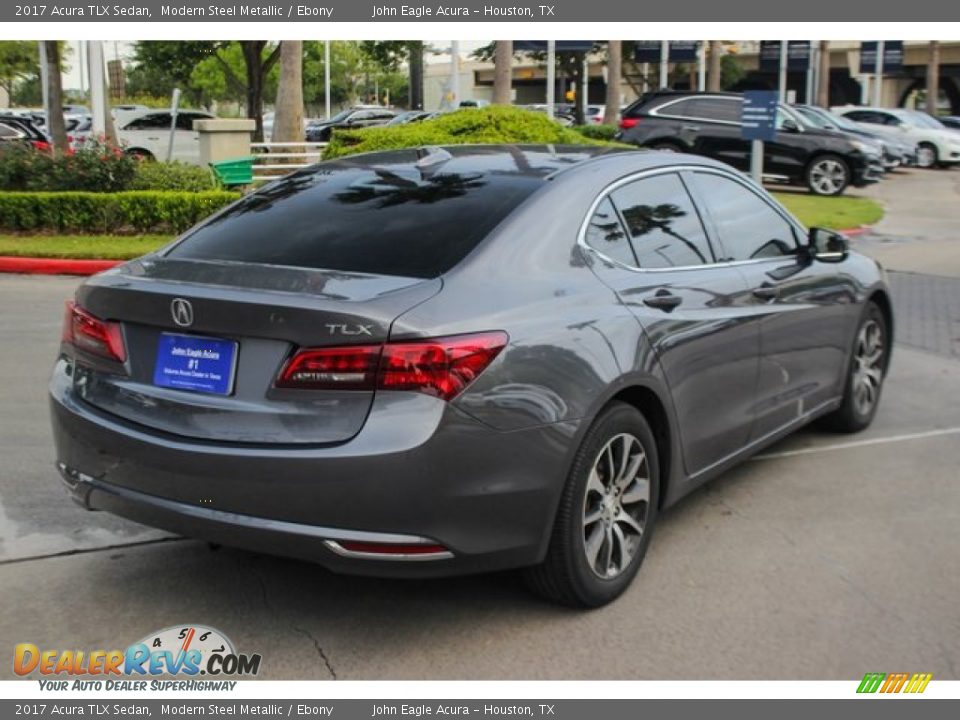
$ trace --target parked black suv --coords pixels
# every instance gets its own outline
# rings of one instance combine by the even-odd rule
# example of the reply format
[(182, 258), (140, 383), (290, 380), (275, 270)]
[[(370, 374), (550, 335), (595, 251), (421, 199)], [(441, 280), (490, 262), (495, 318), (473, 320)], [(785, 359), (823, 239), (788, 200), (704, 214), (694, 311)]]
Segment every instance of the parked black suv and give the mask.
[[(617, 138), (625, 142), (654, 149), (703, 155), (725, 162), (743, 171), (749, 170), (751, 142), (741, 137), (742, 95), (733, 93), (698, 93), (665, 91), (645, 95), (628, 107), (623, 113)], [(776, 139), (765, 143), (764, 177), (774, 181), (805, 185), (814, 193), (820, 195), (840, 195), (850, 184), (859, 187), (878, 181), (884, 172), (876, 146), (830, 130), (814, 128), (802, 122), (788, 107), (781, 105), (778, 114), (778, 130)]]

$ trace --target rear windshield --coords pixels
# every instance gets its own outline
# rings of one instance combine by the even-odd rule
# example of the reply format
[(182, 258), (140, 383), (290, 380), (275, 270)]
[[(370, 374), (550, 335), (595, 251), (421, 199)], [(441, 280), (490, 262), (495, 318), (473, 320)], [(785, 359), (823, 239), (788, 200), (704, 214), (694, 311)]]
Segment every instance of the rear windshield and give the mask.
[(374, 166), (327, 164), (293, 175), (246, 197), (178, 243), (166, 256), (173, 258), (243, 262), (424, 278), (435, 277), (453, 268), (501, 221), (544, 182), (535, 176), (513, 172), (488, 172), (466, 169), (463, 163), (453, 160), (432, 167), (418, 168), (410, 163)]

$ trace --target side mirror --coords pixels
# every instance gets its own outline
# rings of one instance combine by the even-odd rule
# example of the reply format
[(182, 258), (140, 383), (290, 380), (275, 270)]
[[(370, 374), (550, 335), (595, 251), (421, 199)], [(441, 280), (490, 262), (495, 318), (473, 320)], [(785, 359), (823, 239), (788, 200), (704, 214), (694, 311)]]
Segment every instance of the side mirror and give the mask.
[(849, 245), (847, 239), (842, 235), (829, 229), (814, 227), (809, 230), (809, 251), (812, 258), (824, 262), (842, 262), (849, 254)]
[(793, 133), (799, 132), (800, 128), (794, 120), (790, 118), (785, 118), (782, 123), (781, 128), (783, 131)]

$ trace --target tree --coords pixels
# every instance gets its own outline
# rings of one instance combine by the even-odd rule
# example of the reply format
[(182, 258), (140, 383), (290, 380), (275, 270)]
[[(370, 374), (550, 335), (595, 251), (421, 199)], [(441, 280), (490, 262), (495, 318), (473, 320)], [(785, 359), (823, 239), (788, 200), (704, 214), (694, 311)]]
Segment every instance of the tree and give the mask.
[(139, 95), (169, 98), (174, 88), (180, 88), (188, 105), (208, 105), (211, 98), (204, 95), (204, 90), (193, 83), (192, 78), (195, 69), (216, 52), (217, 43), (206, 41), (142, 41), (134, 43), (133, 66), (127, 71), (126, 86), (127, 94), (131, 96)]
[(293, 142), (302, 140), (304, 135), (303, 124), (303, 86), (302, 81), (303, 59), (303, 41), (284, 40), (281, 44), (280, 75), (272, 137), (273, 142)]
[(721, 88), (722, 61), (723, 51), (722, 46), (720, 41), (712, 40), (709, 43), (707, 85), (706, 89), (710, 92), (718, 92)]
[[(266, 77), (279, 60), (280, 50), (279, 46), (270, 47), (268, 41), (240, 41), (246, 69), (246, 116), (255, 120), (255, 129), (253, 139), (258, 142), (263, 140), (263, 125), (262, 121), (263, 105), (263, 94)], [(228, 64), (222, 62), (223, 66), (228, 76), (233, 74)], [(219, 47), (215, 57), (221, 58)], [(239, 82), (235, 75), (231, 79), (235, 82)]]
[(927, 113), (936, 116), (938, 112), (940, 61), (940, 45), (938, 41), (931, 41), (929, 45), (929, 57), (927, 66), (926, 83), (926, 95), (925, 108)]
[(830, 46), (829, 41), (820, 41), (819, 59), (820, 61), (818, 90), (817, 97), (817, 105), (824, 108), (829, 109), (830, 103), (830, 75), (831, 69)]
[(13, 97), (15, 84), (19, 81), (29, 77), (36, 72), (38, 65), (38, 46), (36, 41), (5, 41), (0, 43), (0, 87), (6, 90), (9, 97)]
[(363, 41), (361, 45), (363, 52), (381, 69), (386, 72), (395, 71), (403, 62), (407, 62), (409, 77), (409, 108), (414, 109), (422, 109), (424, 100), (423, 89), (423, 55), (425, 48), (423, 41)]
[(620, 90), (622, 75), (622, 42), (618, 40), (608, 41), (607, 81), (606, 86), (605, 108), (603, 123), (611, 125), (616, 123), (619, 115), (620, 97)]
[[(581, 91), (584, 83), (584, 76), (585, 62), (588, 52), (573, 50), (564, 50), (555, 52), (555, 57), (559, 77), (569, 78), (574, 87), (576, 100), (574, 110), (576, 124), (583, 124), (586, 103), (586, 99)], [(474, 57), (488, 62), (494, 57), (496, 50), (494, 42), (476, 49), (473, 53)], [(540, 64), (546, 65), (547, 52), (543, 50), (523, 51)], [(601, 47), (599, 43), (594, 43), (589, 52), (597, 52)]]
[(499, 40), (495, 42), (494, 55), (494, 77), (493, 104), (511, 105), (512, 81), (513, 44), (511, 40)]
[(47, 129), (52, 140), (55, 153), (59, 154), (67, 151), (68, 145), (63, 114), (63, 97), (60, 55), (60, 48), (57, 41), (42, 41), (45, 63), (46, 61), (47, 101), (46, 111), (47, 117)]
[[(228, 87), (245, 102), (247, 117), (256, 121), (255, 139), (262, 140), (262, 112), (267, 79), (279, 60), (280, 47), (265, 41), (194, 41), (151, 41), (136, 43), (134, 59), (137, 64), (136, 69), (131, 71), (129, 91), (133, 94), (147, 89), (147, 94), (155, 95), (160, 88), (166, 93), (179, 86), (194, 103), (203, 99), (204, 84), (197, 85), (197, 79), (208, 78), (207, 89), (216, 73), (194, 75), (200, 65), (211, 59), (211, 63), (218, 65), (223, 76), (223, 85), (214, 87)], [(243, 62), (241, 71), (230, 59), (238, 53)], [(144, 87), (145, 80), (155, 84)]]

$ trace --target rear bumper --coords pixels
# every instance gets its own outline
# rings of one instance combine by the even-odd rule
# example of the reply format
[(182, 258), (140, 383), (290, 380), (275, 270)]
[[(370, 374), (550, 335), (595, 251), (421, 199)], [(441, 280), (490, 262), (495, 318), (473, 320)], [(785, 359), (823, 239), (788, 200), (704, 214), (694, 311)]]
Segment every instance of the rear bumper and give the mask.
[[(58, 466), (70, 495), (85, 508), (102, 510), (171, 532), (241, 548), (313, 561), (339, 572), (384, 576), (415, 577), (467, 574), (532, 565), (542, 560), (567, 470), (569, 447), (577, 426), (566, 423), (510, 432), (497, 432), (452, 407), (429, 397), (406, 393), (383, 394), (375, 403), (364, 430), (349, 442), (327, 447), (271, 448), (195, 442), (150, 431), (96, 410), (76, 397), (59, 363), (51, 384), (51, 411)], [(344, 551), (343, 542), (441, 544), (447, 552), (385, 559)]]

